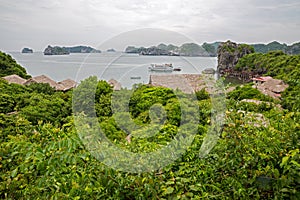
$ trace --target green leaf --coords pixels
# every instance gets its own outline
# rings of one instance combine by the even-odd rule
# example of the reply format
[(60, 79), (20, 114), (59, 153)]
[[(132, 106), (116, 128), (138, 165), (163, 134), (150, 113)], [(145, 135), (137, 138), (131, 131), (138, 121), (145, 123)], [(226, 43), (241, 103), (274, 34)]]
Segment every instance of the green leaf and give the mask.
[(172, 187), (168, 187), (164, 193), (165, 194), (172, 194), (174, 190)]
[(300, 168), (300, 164), (297, 162), (293, 160), (290, 162), (296, 166), (296, 167)]
[(12, 171), (11, 176), (13, 178), (17, 175), (18, 171), (18, 168), (16, 168), (16, 169)]
[(282, 160), (282, 161), (280, 165), (282, 167), (286, 164), (289, 158), (289, 156), (285, 156), (287, 157), (283, 157)]

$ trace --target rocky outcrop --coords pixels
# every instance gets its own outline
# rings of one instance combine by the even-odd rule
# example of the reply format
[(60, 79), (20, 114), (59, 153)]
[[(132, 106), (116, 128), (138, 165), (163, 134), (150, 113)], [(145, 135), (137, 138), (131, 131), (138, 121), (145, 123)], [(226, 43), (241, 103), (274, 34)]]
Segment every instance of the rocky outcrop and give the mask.
[(70, 54), (69, 51), (66, 50), (66, 48), (62, 47), (55, 46), (53, 47), (49, 45), (48, 46), (44, 51), (44, 55), (65, 55)]
[(22, 53), (33, 53), (33, 50), (29, 48), (23, 48), (22, 51)]
[(53, 47), (49, 45), (48, 46), (44, 51), (44, 55), (66, 55), (72, 53), (101, 53), (101, 51), (88, 46), (81, 46), (67, 47), (63, 47), (55, 46)]
[(246, 55), (254, 52), (254, 48), (248, 45), (244, 44), (239, 44), (229, 41), (221, 43), (220, 44), (218, 47), (218, 65), (217, 69), (220, 74), (224, 73), (224, 72), (229, 70), (233, 70), (235, 65), (238, 63), (239, 59)]
[(116, 52), (116, 50), (112, 48), (105, 50), (108, 52)]

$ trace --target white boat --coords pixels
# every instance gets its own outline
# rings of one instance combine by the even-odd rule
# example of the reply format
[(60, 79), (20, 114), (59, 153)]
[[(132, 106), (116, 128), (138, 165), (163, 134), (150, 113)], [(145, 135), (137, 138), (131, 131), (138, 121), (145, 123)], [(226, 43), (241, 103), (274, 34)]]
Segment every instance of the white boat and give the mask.
[(172, 64), (151, 64), (151, 66), (149, 68), (150, 71), (154, 71), (165, 72), (172, 72), (174, 70)]

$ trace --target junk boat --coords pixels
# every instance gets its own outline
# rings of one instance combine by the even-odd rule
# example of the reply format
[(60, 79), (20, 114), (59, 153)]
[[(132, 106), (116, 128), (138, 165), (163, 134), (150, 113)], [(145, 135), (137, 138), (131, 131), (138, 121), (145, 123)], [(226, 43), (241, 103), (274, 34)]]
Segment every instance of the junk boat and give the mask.
[(165, 72), (172, 72), (174, 69), (172, 65), (173, 64), (151, 64), (151, 66), (149, 68), (150, 71), (154, 71)]

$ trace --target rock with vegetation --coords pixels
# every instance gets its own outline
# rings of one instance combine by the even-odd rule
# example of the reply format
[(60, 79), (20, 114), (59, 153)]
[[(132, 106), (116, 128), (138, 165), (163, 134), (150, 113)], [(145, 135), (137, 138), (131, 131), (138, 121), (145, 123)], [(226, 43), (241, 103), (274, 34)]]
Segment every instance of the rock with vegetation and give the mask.
[(252, 46), (254, 47), (255, 51), (255, 52), (266, 53), (270, 51), (281, 50), (281, 51), (285, 51), (287, 49), (287, 45), (285, 44), (280, 44), (279, 42), (275, 41), (272, 42), (267, 44), (253, 44)]
[(68, 52), (73, 53), (101, 53), (101, 51), (93, 48), (89, 46), (76, 46), (72, 47), (64, 47)]
[(221, 43), (218, 48), (218, 65), (217, 67), (218, 71), (222, 73), (225, 70), (230, 70), (234, 69), (235, 65), (238, 63), (239, 59), (246, 55), (254, 52), (254, 48), (246, 44), (238, 44), (230, 41), (226, 41), (228, 42)]
[(44, 51), (44, 55), (66, 55), (71, 53), (64, 47), (55, 46), (53, 47), (49, 45), (48, 46)]
[(88, 46), (81, 46), (67, 47), (63, 47), (55, 46), (53, 47), (49, 45), (48, 46), (44, 51), (44, 55), (66, 55), (72, 53), (101, 53), (101, 51)]
[(112, 48), (105, 50), (108, 52), (116, 52), (116, 50)]
[(29, 48), (23, 48), (21, 52), (24, 53), (33, 53), (33, 50)]
[(299, 55), (300, 53), (300, 42), (296, 43), (295, 43), (287, 47), (286, 52), (287, 54), (294, 55)]
[(219, 44), (217, 43), (210, 43), (212, 44), (207, 43), (203, 43), (202, 46), (208, 54), (209, 56), (214, 57), (217, 55), (217, 49)]
[(206, 56), (204, 55), (208, 56), (204, 48), (201, 46), (197, 44), (193, 43), (186, 43), (182, 45), (179, 48), (179, 54), (182, 56)]
[(125, 49), (125, 53), (132, 53), (144, 55), (159, 55), (180, 56), (205, 56), (203, 57), (212, 56), (216, 56), (216, 50), (215, 43), (211, 44), (205, 43), (203, 45), (199, 45), (195, 43), (187, 43), (183, 44), (179, 47), (171, 44), (167, 45), (162, 43), (157, 46), (152, 46), (147, 48), (143, 47), (139, 47), (129, 46)]
[(273, 42), (266, 44), (254, 44), (250, 45), (253, 46), (255, 50), (255, 52), (262, 53), (267, 53), (271, 51), (283, 51), (283, 52), (291, 55), (295, 55), (300, 54), (300, 42), (292, 44), (293, 45), (288, 45), (284, 43), (282, 44), (276, 41), (273, 41)]

